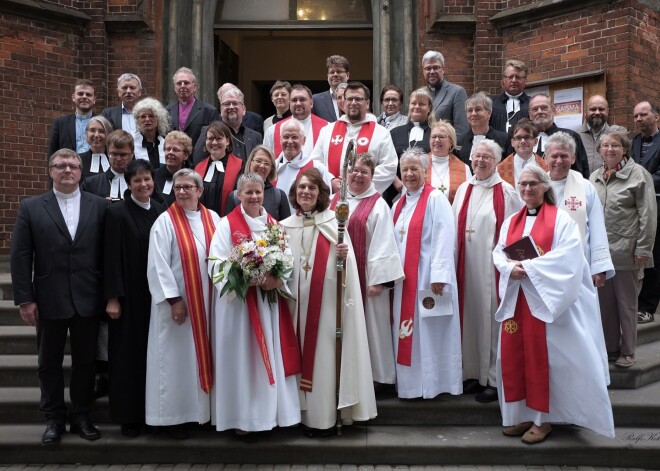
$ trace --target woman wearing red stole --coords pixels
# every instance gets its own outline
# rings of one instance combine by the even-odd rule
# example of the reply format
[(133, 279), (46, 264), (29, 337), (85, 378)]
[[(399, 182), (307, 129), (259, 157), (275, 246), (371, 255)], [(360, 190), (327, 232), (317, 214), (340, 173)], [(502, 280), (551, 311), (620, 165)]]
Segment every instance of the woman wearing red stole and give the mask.
[[(376, 407), (359, 277), (355, 260), (347, 233), (345, 243), (337, 245), (337, 222), (334, 212), (328, 209), (331, 192), (317, 169), (310, 169), (303, 172), (291, 187), (289, 198), (297, 213), (281, 222), (290, 238), (289, 242), (293, 256), (294, 271), (290, 286), (294, 287), (295, 300), (289, 301), (302, 351), (302, 368), (299, 380), (301, 415), (305, 436), (326, 436), (334, 433), (337, 419), (337, 409), (341, 410), (342, 422), (348, 424), (355, 420), (363, 421), (376, 417)], [(337, 263), (337, 255), (346, 260), (343, 296), (341, 367), (338, 402), (336, 383), (336, 350)]]
[[(548, 174), (538, 166), (529, 163), (521, 172), (518, 186), (526, 207), (503, 222), (498, 244), (493, 252), (494, 262), (500, 273), (499, 288), (501, 303), (494, 318), (501, 323), (497, 365), (498, 392), (505, 436), (522, 436), (523, 444), (541, 443), (552, 431), (550, 423), (569, 423), (588, 428), (608, 437), (614, 437), (612, 411), (607, 389), (607, 380), (602, 364), (602, 356), (594, 339), (596, 333), (590, 330), (593, 323), (589, 319), (598, 308), (598, 298), (583, 251), (579, 228), (565, 211), (558, 211)], [(503, 249), (528, 235), (533, 240), (538, 256), (520, 261), (510, 260)]]
[[(218, 297), (226, 283), (217, 283), (214, 298), (214, 350), (216, 380), (213, 421), (218, 431), (233, 429), (237, 435), (243, 436), (248, 432), (268, 431), (277, 426), (290, 426), (300, 423), (300, 409), (296, 377), (300, 370), (300, 357), (291, 314), (285, 301), (279, 297), (272, 304), (264, 294), (275, 288), (286, 289), (284, 281), (267, 274), (263, 282), (248, 289), (245, 301), (230, 292)], [(248, 240), (257, 241), (265, 239), (270, 226), (278, 224), (262, 206), (264, 198), (264, 181), (258, 173), (242, 174), (238, 181), (238, 197), (241, 204), (226, 217), (222, 219), (212, 240), (210, 250), (209, 273), (212, 277), (219, 272), (223, 263), (230, 258), (234, 247)]]
[(208, 156), (196, 165), (194, 169), (202, 178), (204, 191), (200, 201), (208, 208), (220, 215), (224, 215), (227, 200), (235, 188), (239, 176), (243, 173), (245, 161), (231, 154), (232, 150), (232, 136), (228, 126), (220, 121), (214, 121), (208, 127), (206, 134), (205, 150), (208, 152)]
[(211, 292), (211, 284), (207, 268), (207, 257), (211, 240), (220, 217), (198, 202), (204, 190), (201, 177), (191, 169), (181, 169), (173, 177), (176, 200), (155, 222), (150, 233), (147, 274), (152, 299), (147, 358), (146, 409), (146, 424), (157, 426), (169, 426), (170, 434), (176, 438), (188, 438), (185, 424), (189, 422), (206, 423), (211, 419), (211, 391), (213, 384), (213, 370), (211, 348), (209, 340), (209, 319)]

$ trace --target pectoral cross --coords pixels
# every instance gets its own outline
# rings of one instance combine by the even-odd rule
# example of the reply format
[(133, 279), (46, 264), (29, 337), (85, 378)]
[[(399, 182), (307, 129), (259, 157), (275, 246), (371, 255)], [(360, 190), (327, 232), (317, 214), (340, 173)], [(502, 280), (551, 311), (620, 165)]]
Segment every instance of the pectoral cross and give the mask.
[(441, 192), (445, 193), (446, 189), (446, 188), (442, 182), (438, 188)]
[(406, 231), (405, 226), (402, 225), (399, 231), (400, 237), (401, 242), (403, 242), (404, 237), (406, 233)]
[(464, 231), (467, 233), (468, 237), (468, 241), (471, 241), (471, 233), (473, 233), (476, 231), (470, 227), (469, 227)]
[(307, 280), (308, 276), (308, 273), (311, 269), (312, 268), (310, 264), (308, 259), (303, 266), (303, 271), (304, 269), (306, 273), (305, 277)]

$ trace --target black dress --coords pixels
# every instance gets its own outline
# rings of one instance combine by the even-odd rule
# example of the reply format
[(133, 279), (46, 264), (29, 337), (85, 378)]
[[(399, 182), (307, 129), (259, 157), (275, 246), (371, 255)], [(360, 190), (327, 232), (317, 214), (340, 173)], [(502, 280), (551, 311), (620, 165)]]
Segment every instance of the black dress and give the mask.
[(109, 360), (109, 398), (112, 418), (113, 422), (123, 424), (143, 424), (145, 420), (145, 392), (147, 349), (151, 301), (147, 278), (147, 259), (150, 229), (156, 219), (166, 208), (152, 199), (150, 209), (146, 210), (135, 203), (127, 189), (124, 201), (110, 205), (106, 213), (104, 248), (104, 296), (106, 300), (117, 296), (121, 306), (121, 317), (109, 320), (108, 354)]

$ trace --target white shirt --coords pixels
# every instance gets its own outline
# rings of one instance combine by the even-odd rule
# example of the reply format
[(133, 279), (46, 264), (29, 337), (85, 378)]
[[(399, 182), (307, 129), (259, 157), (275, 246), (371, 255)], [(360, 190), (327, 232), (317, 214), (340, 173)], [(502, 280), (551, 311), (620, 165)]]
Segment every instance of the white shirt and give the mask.
[(68, 194), (60, 192), (54, 189), (52, 189), (57, 199), (58, 205), (68, 229), (72, 239), (74, 239), (79, 221), (81, 194), (79, 187), (73, 192)]

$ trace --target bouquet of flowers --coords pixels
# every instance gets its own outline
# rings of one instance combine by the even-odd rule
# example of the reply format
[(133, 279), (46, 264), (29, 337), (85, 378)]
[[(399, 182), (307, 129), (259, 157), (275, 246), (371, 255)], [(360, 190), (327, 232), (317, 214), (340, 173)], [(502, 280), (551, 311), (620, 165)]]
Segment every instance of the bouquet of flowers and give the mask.
[[(277, 223), (268, 224), (263, 237), (256, 240), (246, 238), (232, 248), (228, 258), (219, 264), (217, 274), (214, 266), (212, 273), (213, 284), (226, 283), (220, 292), (220, 297), (229, 292), (234, 292), (241, 300), (245, 300), (248, 288), (252, 284), (258, 285), (264, 282), (268, 274), (277, 279), (290, 280), (293, 269), (293, 260), (291, 255), (286, 253), (288, 246), (288, 237)], [(292, 300), (292, 296), (285, 290), (277, 288), (265, 292), (269, 302), (274, 303), (279, 295)], [(210, 261), (219, 259), (210, 256)]]

